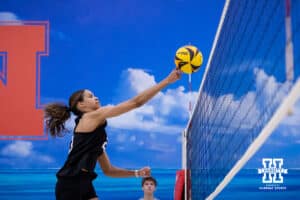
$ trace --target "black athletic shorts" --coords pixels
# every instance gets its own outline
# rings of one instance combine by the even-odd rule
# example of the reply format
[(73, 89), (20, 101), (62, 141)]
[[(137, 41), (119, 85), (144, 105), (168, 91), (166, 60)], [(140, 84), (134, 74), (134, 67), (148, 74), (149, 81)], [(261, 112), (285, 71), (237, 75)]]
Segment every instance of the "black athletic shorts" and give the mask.
[(55, 190), (56, 200), (89, 200), (89, 199), (97, 197), (95, 190), (92, 183), (92, 179), (89, 177), (83, 176), (79, 176), (81, 177), (71, 178), (58, 178)]

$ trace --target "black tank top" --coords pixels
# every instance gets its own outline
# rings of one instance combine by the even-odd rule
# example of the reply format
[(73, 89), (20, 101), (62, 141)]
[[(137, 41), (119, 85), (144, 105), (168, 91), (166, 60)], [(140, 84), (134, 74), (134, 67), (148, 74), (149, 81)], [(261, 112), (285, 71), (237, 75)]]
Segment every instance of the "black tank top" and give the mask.
[(94, 131), (90, 132), (75, 132), (75, 130), (80, 119), (81, 118), (76, 118), (76, 127), (74, 128), (74, 132), (72, 140), (70, 144), (69, 154), (65, 163), (63, 167), (57, 172), (56, 176), (59, 178), (64, 178), (62, 177), (69, 178), (76, 177), (83, 173), (89, 176), (93, 179), (97, 177), (97, 175), (94, 171), (97, 162), (97, 158), (103, 153), (105, 146), (107, 142), (107, 135), (105, 129), (107, 125), (107, 121), (102, 125), (98, 126)]

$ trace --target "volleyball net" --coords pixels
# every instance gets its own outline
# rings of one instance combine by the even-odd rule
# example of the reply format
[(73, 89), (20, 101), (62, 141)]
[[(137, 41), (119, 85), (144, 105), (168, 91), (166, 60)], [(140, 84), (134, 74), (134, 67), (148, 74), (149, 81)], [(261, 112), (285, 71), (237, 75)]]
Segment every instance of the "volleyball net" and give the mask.
[(299, 97), (300, 91), (300, 0), (275, 0), (271, 1), (265, 0), (239, 0), (233, 1), (226, 0), (222, 15), (200, 88), (198, 98), (186, 130), (186, 165), (188, 173), (188, 191), (192, 200), (212, 199), (218, 195), (234, 176), (262, 145), (278, 124), (290, 111), (293, 105)]

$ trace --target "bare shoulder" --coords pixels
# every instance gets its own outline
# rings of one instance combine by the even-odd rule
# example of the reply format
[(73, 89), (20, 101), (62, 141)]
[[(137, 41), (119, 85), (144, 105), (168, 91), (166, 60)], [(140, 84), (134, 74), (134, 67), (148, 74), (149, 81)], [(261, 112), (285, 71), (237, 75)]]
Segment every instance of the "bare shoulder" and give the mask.
[(113, 106), (104, 106), (102, 107), (101, 107), (96, 110), (86, 113), (85, 116), (86, 120), (90, 121), (94, 121), (99, 125), (104, 124), (108, 116), (108, 113), (115, 107)]
[(102, 107), (98, 109), (97, 110), (86, 113), (82, 116), (76, 129), (76, 132), (87, 132), (95, 130), (98, 126), (105, 124), (106, 120), (106, 118), (105, 113), (111, 108), (107, 107)]
[(102, 107), (101, 107), (96, 110), (89, 112), (85, 114), (87, 118), (98, 118), (102, 116), (105, 118), (104, 115), (105, 117), (105, 113), (109, 112), (113, 107), (114, 106), (104, 106)]

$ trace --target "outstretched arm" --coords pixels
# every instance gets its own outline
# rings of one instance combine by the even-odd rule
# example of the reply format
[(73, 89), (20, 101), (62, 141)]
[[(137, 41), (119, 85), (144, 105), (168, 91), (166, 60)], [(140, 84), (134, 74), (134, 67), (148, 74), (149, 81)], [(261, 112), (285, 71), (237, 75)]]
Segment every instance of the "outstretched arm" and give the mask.
[(109, 159), (108, 156), (105, 151), (104, 151), (102, 155), (98, 157), (98, 162), (104, 174), (111, 177), (135, 177), (133, 176), (144, 177), (149, 176), (151, 175), (151, 171), (149, 167), (145, 167), (138, 170), (129, 170), (116, 167), (112, 165), (111, 164)]
[(114, 117), (120, 115), (143, 105), (153, 97), (161, 90), (169, 84), (174, 82), (178, 80), (179, 79), (181, 75), (181, 71), (178, 69), (174, 69), (167, 77), (157, 84), (151, 87), (129, 100), (121, 103), (115, 106), (112, 106), (102, 107), (95, 111), (90, 113), (91, 117), (95, 119), (100, 122), (102, 122), (107, 118)]

